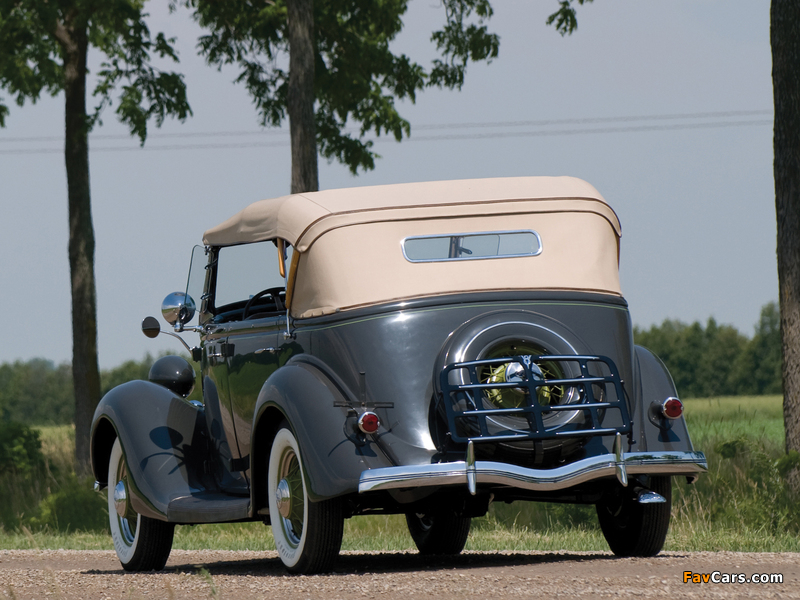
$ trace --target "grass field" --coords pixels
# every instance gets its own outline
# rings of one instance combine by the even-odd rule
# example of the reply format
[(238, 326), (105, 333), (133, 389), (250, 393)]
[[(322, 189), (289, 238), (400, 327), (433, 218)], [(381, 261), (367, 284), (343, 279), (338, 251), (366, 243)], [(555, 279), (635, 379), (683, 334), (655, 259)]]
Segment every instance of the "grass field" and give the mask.
[[(800, 551), (798, 503), (790, 499), (780, 473), (780, 459), (783, 454), (783, 426), (780, 396), (686, 400), (686, 416), (695, 447), (707, 454), (710, 470), (693, 487), (676, 478), (673, 489), (673, 517), (666, 550)], [(474, 550), (605, 550), (609, 549), (597, 525), (593, 507), (519, 502), (509, 505), (493, 505), (488, 516), (474, 520), (467, 548)], [(66, 474), (70, 472), (73, 440), (69, 426), (41, 429), (42, 447), (48, 462), (48, 479), (39, 490), (45, 509), (28, 507), (32, 516), (20, 518), (18, 526), (0, 531), (0, 548), (112, 549), (107, 532), (75, 531), (53, 517), (59, 514), (58, 486), (76, 485)], [(274, 546), (269, 528), (260, 523), (176, 527), (175, 549), (226, 549), (271, 550)], [(414, 547), (401, 515), (350, 518), (346, 523), (343, 550), (406, 550)], [(88, 512), (84, 505), (94, 503), (102, 522), (104, 498), (91, 494), (83, 499), (82, 513)]]
[(689, 399), (684, 401), (686, 408), (686, 419), (695, 446), (702, 450), (720, 440), (728, 440), (741, 437), (768, 442), (782, 449), (784, 444), (784, 430), (782, 406), (782, 398), (778, 396), (764, 396), (748, 397), (739, 397), (703, 399)]

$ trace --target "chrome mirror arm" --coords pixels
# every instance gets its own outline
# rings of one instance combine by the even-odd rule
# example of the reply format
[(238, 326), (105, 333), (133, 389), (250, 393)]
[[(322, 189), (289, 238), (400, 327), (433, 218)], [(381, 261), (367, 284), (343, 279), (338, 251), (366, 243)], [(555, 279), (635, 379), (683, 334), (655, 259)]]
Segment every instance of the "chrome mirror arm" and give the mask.
[[(186, 326), (178, 321), (173, 326), (175, 333), (180, 333), (186, 331), (190, 332), (203, 333), (206, 329), (202, 326)], [(164, 333), (169, 333), (165, 331)], [(169, 335), (174, 335), (173, 333)]]
[(175, 333), (169, 331), (163, 330), (160, 332), (169, 335), (179, 340), (190, 354), (191, 355), (193, 354), (192, 349), (183, 338)]
[[(157, 321), (154, 317), (150, 316), (144, 319), (142, 323), (142, 332), (149, 338), (154, 338), (162, 333), (174, 337), (180, 341), (192, 357), (193, 360), (198, 362), (202, 359), (200, 347), (190, 347), (183, 338), (176, 333), (184, 330), (183, 328), (179, 329), (177, 323), (175, 327), (176, 332), (172, 332), (161, 329)], [(198, 331), (202, 331), (202, 327), (193, 326), (185, 328), (185, 330)]]

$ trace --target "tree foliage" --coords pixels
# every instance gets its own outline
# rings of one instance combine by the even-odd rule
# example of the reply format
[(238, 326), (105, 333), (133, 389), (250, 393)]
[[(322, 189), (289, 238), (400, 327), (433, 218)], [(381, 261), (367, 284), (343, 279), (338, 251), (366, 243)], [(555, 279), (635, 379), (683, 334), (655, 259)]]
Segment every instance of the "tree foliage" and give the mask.
[(681, 397), (704, 397), (742, 395), (777, 394), (781, 392), (781, 347), (777, 304), (773, 302), (764, 306), (753, 337), (749, 339), (730, 325), (719, 325), (712, 317), (704, 326), (697, 322), (690, 325), (679, 321), (665, 320), (660, 326), (653, 326), (646, 330), (634, 327), (634, 339), (637, 344), (647, 347), (662, 359), (670, 371)]
[[(183, 81), (179, 74), (162, 71), (153, 65), (151, 58), (178, 60), (171, 41), (158, 33), (153, 40), (145, 21), (144, 0), (0, 0), (0, 89), (7, 89), (20, 107), (27, 101), (36, 102), (43, 92), (55, 95), (63, 90), (65, 101), (65, 161), (67, 180), (69, 239), (68, 249), (71, 285), (73, 354), (72, 367), (75, 410), (77, 468), (81, 473), (89, 470), (89, 437), (93, 412), (100, 397), (100, 381), (97, 354), (97, 329), (94, 260), (95, 241), (91, 212), (88, 133), (106, 107), (112, 103), (112, 93), (118, 89), (116, 114), (144, 144), (150, 118), (159, 125), (168, 114), (184, 120), (190, 112)], [(89, 47), (97, 48), (104, 57), (93, 95), (98, 101), (91, 114), (86, 106)], [(4, 125), (9, 110), (0, 97), (0, 126)]]
[[(315, 0), (313, 8), (314, 23), (315, 77), (314, 83), (316, 140), (320, 155), (347, 165), (353, 173), (374, 168), (376, 155), (366, 134), (391, 135), (398, 141), (410, 134), (410, 124), (398, 113), (396, 101), (404, 99), (415, 101), (417, 93), (428, 86), (461, 89), (469, 61), (490, 61), (499, 54), (499, 36), (488, 31), (486, 23), (493, 13), (489, 0), (442, 0), (445, 22), (442, 28), (432, 33), (431, 38), (440, 56), (427, 68), (405, 54), (392, 52), (390, 45), (402, 29), (408, 0)], [(235, 65), (239, 71), (236, 81), (245, 85), (256, 106), (263, 126), (279, 126), (287, 116), (289, 74), (286, 59), (289, 52), (287, 6), (286, 1), (255, 3), (245, 0), (186, 0), (174, 3), (191, 7), (196, 19), (207, 32), (199, 41), (200, 51), (209, 64), (216, 66)], [(357, 126), (356, 134), (347, 130)]]
[(17, 527), (20, 523), (20, 516), (37, 504), (42, 496), (42, 483), (45, 479), (46, 471), (46, 460), (43, 453), (39, 432), (21, 423), (0, 420), (0, 529)]
[[(51, 361), (40, 358), (35, 358), (28, 361), (18, 361), (0, 364), (0, 423), (17, 422), (33, 426), (72, 424), (74, 416), (74, 396), (72, 387), (71, 366), (68, 362), (56, 365)], [(155, 358), (148, 353), (140, 360), (128, 360), (113, 368), (100, 371), (101, 386), (103, 395), (115, 387), (132, 380), (146, 380)], [(202, 399), (199, 380), (189, 399)]]
[(759, 321), (756, 326), (753, 338), (749, 340), (737, 360), (736, 369), (738, 376), (738, 393), (746, 395), (757, 394), (782, 394), (781, 350), (780, 314), (778, 304), (773, 302), (765, 305), (762, 309)]
[(20, 423), (0, 421), (0, 474), (11, 473), (24, 476), (39, 471), (44, 464), (44, 458), (42, 453), (39, 432)]
[(21, 422), (31, 424), (64, 424), (72, 422), (74, 415), (74, 397), (72, 386), (71, 366), (67, 363), (56, 366), (52, 361), (38, 358), (25, 362), (19, 361), (0, 365), (0, 420)]
[[(98, 102), (87, 118), (88, 130), (97, 123), (104, 109), (117, 101), (116, 115), (143, 143), (146, 137), (148, 121), (153, 118), (159, 126), (167, 115), (172, 115), (184, 120), (191, 113), (182, 76), (177, 73), (162, 70), (153, 65), (152, 58), (179, 61), (173, 46), (174, 41), (159, 33), (153, 39), (145, 21), (144, 0), (61, 0), (55, 3), (44, 0), (0, 0), (0, 87), (11, 93), (17, 105), (23, 106), (27, 100), (34, 103), (45, 93), (55, 96), (65, 88), (64, 45), (64, 26), (71, 22), (77, 31), (85, 33), (88, 45), (99, 50), (104, 57), (92, 95)], [(8, 108), (0, 97), (0, 126), (4, 126)]]
[(559, 0), (559, 9), (554, 13), (550, 15), (546, 21), (547, 25), (554, 25), (557, 31), (563, 36), (573, 33), (578, 27), (576, 10), (572, 3), (573, 1), (580, 5), (592, 2), (594, 0)]
[(666, 320), (659, 326), (653, 326), (648, 331), (634, 330), (635, 342), (648, 348), (661, 358), (669, 369), (680, 395), (684, 397), (703, 397), (735, 394), (733, 365), (746, 344), (746, 339), (735, 328), (728, 326), (719, 326), (712, 317), (704, 327), (698, 322), (688, 325), (679, 321)]

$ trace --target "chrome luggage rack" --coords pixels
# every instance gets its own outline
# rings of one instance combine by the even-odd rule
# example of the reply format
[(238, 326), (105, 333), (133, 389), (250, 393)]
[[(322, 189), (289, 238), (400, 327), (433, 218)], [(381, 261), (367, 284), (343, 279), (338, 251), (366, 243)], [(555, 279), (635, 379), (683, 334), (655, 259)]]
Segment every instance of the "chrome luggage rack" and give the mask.
[[(445, 366), (440, 374), (441, 401), (444, 405), (452, 441), (457, 443), (538, 440), (571, 437), (580, 437), (622, 434), (631, 437), (632, 427), (622, 382), (618, 369), (610, 358), (597, 355), (553, 355), (531, 356), (521, 355), (453, 363)], [(514, 388), (525, 392), (525, 404), (519, 407), (507, 408), (490, 407), (485, 390)], [(578, 364), (580, 376), (558, 379), (546, 379), (537, 366), (535, 371), (530, 367), (540, 361)], [(539, 404), (537, 390), (548, 386), (560, 386), (576, 390), (577, 401), (555, 405)], [(480, 382), (478, 372), (481, 367), (516, 363), (517, 380), (501, 382)], [(543, 420), (545, 415), (559, 411), (582, 411), (584, 415), (583, 423), (548, 431)], [(504, 432), (496, 417), (521, 417), (527, 420), (528, 430), (507, 426)], [(617, 415), (610, 421), (622, 424), (615, 427), (602, 427), (600, 411), (616, 411)], [(451, 383), (451, 374), (455, 371), (466, 372), (469, 383)], [(593, 363), (602, 372), (608, 374), (593, 375), (590, 367)], [(519, 367), (524, 368), (524, 375), (519, 374)], [(607, 413), (603, 420), (610, 420)], [(614, 399), (609, 398), (613, 391)]]

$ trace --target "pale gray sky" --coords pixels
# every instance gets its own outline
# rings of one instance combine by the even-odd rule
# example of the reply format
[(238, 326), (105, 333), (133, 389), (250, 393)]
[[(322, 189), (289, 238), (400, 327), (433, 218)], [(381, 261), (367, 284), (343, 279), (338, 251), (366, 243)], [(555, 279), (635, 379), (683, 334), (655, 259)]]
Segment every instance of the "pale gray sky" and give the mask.
[[(320, 163), (321, 189), (423, 180), (536, 175), (573, 175), (591, 182), (616, 210), (623, 224), (621, 278), (634, 323), (647, 327), (666, 318), (704, 321), (711, 316), (750, 335), (762, 305), (777, 298), (771, 113), (772, 103), (768, 0), (674, 0), (668, 1), (600, 0), (579, 9), (579, 30), (562, 39), (544, 20), (557, 6), (556, 0), (495, 0), (491, 28), (501, 36), (500, 57), (489, 65), (470, 65), (462, 92), (428, 90), (400, 111), (412, 124), (412, 138), (399, 144), (381, 140), (375, 147), (382, 156), (375, 171), (354, 178), (343, 165)], [(96, 234), (100, 364), (105, 368), (164, 349), (181, 350), (176, 340), (144, 338), (139, 329), (143, 316), (157, 314), (164, 295), (184, 287), (192, 245), (201, 243), (202, 232), (256, 200), (289, 192), (289, 151), (287, 130), (259, 132), (255, 111), (243, 87), (233, 85), (234, 72), (209, 69), (193, 53), (198, 31), (186, 12), (168, 16), (162, 2), (150, 2), (151, 29), (177, 36), (194, 116), (185, 123), (167, 122), (161, 130), (153, 129), (144, 150), (133, 140), (103, 138), (126, 133), (109, 110), (91, 139), (92, 204)], [(0, 129), (0, 205), (3, 225), (0, 306), (6, 320), (0, 362), (41, 356), (59, 362), (71, 359), (66, 182), (62, 151), (63, 97), (21, 107), (12, 106), (6, 129)], [(444, 17), (437, 0), (413, 0), (397, 48), (423, 62), (434, 56), (428, 36)], [(170, 137), (166, 135), (215, 133), (248, 132), (253, 135)], [(711, 117), (655, 118), (703, 113), (738, 113)], [(549, 125), (519, 124), (534, 121), (559, 121)], [(619, 117), (640, 119), (599, 121)]]

